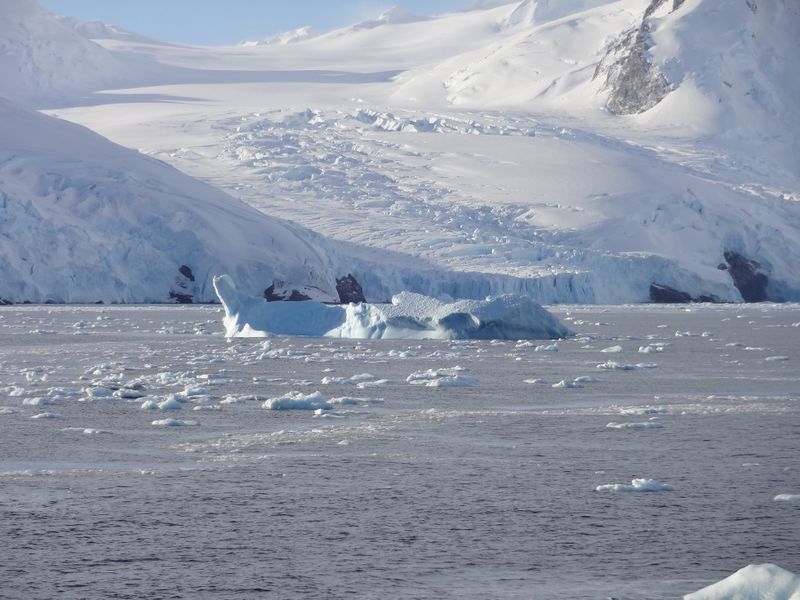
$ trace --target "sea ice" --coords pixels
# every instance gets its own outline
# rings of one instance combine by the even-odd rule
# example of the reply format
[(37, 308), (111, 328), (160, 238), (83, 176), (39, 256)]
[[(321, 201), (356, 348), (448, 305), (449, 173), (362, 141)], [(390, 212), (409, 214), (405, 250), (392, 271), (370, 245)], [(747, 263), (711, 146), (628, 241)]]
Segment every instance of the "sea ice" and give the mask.
[(152, 421), (151, 425), (158, 427), (169, 427), (192, 426), (200, 424), (196, 421), (190, 420), (184, 420), (169, 418)]
[(661, 423), (657, 422), (629, 422), (621, 423), (611, 422), (606, 425), (607, 428), (616, 429), (651, 429), (662, 428), (665, 426)]
[(800, 504), (800, 494), (780, 494), (775, 496), (773, 500), (776, 501), (786, 502), (794, 504)]
[(292, 391), (280, 397), (272, 398), (268, 399), (264, 402), (263, 407), (270, 410), (307, 410), (330, 409), (331, 405), (326, 400), (324, 396), (318, 391), (310, 394), (303, 394), (302, 392)]
[(596, 487), (596, 491), (627, 492), (654, 492), (673, 491), (672, 485), (661, 483), (653, 479), (637, 478), (632, 480), (630, 485), (624, 484), (605, 484)]
[(605, 353), (619, 353), (623, 352), (623, 350), (622, 346), (618, 345), (614, 345), (600, 350), (600, 352)]

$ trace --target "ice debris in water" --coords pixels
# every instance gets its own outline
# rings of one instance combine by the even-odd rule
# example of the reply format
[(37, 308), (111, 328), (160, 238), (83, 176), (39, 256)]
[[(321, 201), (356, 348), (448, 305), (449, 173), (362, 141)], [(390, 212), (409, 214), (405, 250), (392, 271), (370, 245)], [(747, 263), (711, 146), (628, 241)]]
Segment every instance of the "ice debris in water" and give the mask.
[(157, 427), (172, 427), (191, 426), (195, 426), (199, 424), (197, 421), (189, 420), (182, 420), (170, 418), (155, 420), (150, 424)]
[(596, 491), (627, 492), (659, 492), (672, 491), (673, 489), (671, 485), (659, 482), (653, 479), (637, 478), (632, 480), (630, 485), (624, 484), (605, 484), (596, 487)]
[(763, 564), (759, 565), (748, 565), (722, 580), (706, 587), (696, 592), (685, 595), (683, 600), (800, 600), (800, 577), (774, 564)]
[(270, 410), (305, 410), (330, 409), (331, 405), (320, 392), (316, 391), (309, 394), (303, 394), (302, 392), (292, 391), (280, 397), (272, 398), (268, 399), (264, 402), (263, 407)]
[(619, 353), (623, 352), (623, 347), (619, 345), (615, 345), (603, 349), (599, 352), (606, 353)]
[(615, 429), (651, 429), (662, 428), (665, 426), (659, 422), (629, 422), (621, 423), (611, 422), (606, 425), (606, 428)]
[(786, 502), (794, 504), (800, 504), (800, 494), (779, 494), (774, 497), (774, 501)]
[(239, 292), (229, 275), (214, 277), (214, 287), (226, 313), (223, 319), (227, 337), (265, 337), (269, 334), (360, 339), (551, 339), (562, 338), (573, 333), (540, 305), (525, 296), (505, 295), (479, 300), (460, 300), (449, 303), (410, 292), (401, 292), (393, 297), (391, 304), (369, 304), (328, 305), (311, 300), (299, 302), (268, 302), (263, 298), (248, 296)]
[(429, 369), (425, 371), (414, 372), (407, 377), (406, 381), (413, 385), (423, 385), (429, 387), (470, 387), (478, 384), (479, 380), (476, 378), (466, 377), (459, 374), (459, 371), (465, 370), (461, 367), (457, 366), (456, 367), (444, 369)]

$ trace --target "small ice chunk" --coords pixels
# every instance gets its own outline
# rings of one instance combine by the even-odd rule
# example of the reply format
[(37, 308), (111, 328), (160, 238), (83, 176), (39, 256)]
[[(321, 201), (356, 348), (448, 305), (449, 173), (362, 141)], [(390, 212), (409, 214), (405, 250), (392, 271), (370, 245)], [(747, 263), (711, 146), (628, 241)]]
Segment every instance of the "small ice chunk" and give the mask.
[(653, 429), (662, 428), (665, 426), (659, 422), (629, 422), (621, 423), (611, 422), (606, 425), (607, 428), (616, 429)]
[(363, 389), (373, 387), (379, 387), (383, 386), (390, 381), (387, 379), (381, 379), (373, 381), (362, 381), (356, 384), (356, 388)]
[(45, 413), (40, 413), (32, 416), (29, 418), (34, 419), (44, 419), (46, 420), (51, 419), (55, 419), (60, 418), (60, 416), (54, 413), (48, 412), (43, 412)]
[(673, 489), (671, 485), (659, 482), (653, 479), (637, 478), (632, 480), (630, 485), (624, 484), (605, 484), (596, 487), (596, 491), (625, 492), (659, 492), (672, 491)]
[(635, 407), (627, 407), (618, 409), (621, 415), (660, 415), (669, 414), (669, 409), (665, 407), (658, 407), (646, 406), (642, 407), (639, 406)]
[(179, 398), (176, 394), (171, 394), (165, 398), (165, 399), (158, 403), (157, 407), (161, 410), (179, 410), (183, 408), (183, 405)]
[(774, 497), (773, 501), (786, 502), (796, 504), (800, 504), (800, 494), (779, 494)]
[(600, 364), (596, 365), (596, 368), (606, 370), (634, 370), (636, 367), (633, 365), (620, 363), (618, 362), (609, 360), (605, 363)]
[(84, 390), (87, 395), (91, 398), (95, 399), (102, 398), (110, 398), (113, 394), (113, 390), (106, 387), (98, 386), (96, 387), (89, 387)]
[(583, 386), (577, 383), (566, 381), (568, 380), (562, 380), (557, 383), (551, 385), (552, 388), (560, 389), (577, 388), (582, 388)]
[(559, 352), (559, 347), (557, 343), (552, 343), (554, 344), (539, 345), (534, 348), (534, 351), (539, 352)]
[(122, 399), (128, 399), (132, 400), (144, 397), (148, 394), (140, 390), (126, 388), (117, 389), (113, 394), (114, 397)]
[(600, 352), (605, 353), (619, 353), (623, 352), (623, 347), (620, 345), (614, 345), (600, 350)]
[(789, 356), (779, 355), (775, 355), (777, 356), (769, 356), (764, 359), (766, 361), (772, 362), (781, 361), (787, 361), (789, 360)]
[(45, 397), (35, 397), (33, 398), (27, 398), (22, 401), (23, 405), (32, 406), (44, 406), (52, 404), (52, 399)]
[(425, 386), (430, 387), (471, 387), (476, 385), (479, 383), (479, 379), (456, 375), (452, 376), (447, 376), (438, 378), (425, 382)]
[(371, 380), (375, 379), (375, 376), (369, 373), (360, 373), (362, 374), (357, 374), (350, 377), (349, 380), (352, 382), (357, 382), (362, 381)]
[(310, 394), (303, 394), (302, 392), (292, 391), (280, 397), (272, 398), (268, 399), (264, 402), (263, 407), (270, 410), (306, 410), (329, 409), (332, 408), (320, 392), (316, 391)]
[(184, 420), (169, 418), (165, 418), (152, 421), (151, 425), (158, 427), (172, 427), (189, 426), (193, 426), (198, 425), (198, 421), (188, 420)]

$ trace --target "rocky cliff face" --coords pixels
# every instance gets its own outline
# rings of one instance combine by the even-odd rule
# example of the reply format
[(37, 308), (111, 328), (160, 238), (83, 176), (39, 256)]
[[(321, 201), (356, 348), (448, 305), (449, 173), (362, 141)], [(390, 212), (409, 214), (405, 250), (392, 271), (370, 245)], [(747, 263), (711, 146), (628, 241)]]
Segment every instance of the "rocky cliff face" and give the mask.
[[(660, 68), (651, 61), (649, 51), (653, 44), (650, 34), (651, 30), (650, 19), (659, 9), (663, 9), (669, 0), (652, 0), (646, 9), (639, 25), (624, 32), (608, 49), (607, 53), (595, 70), (594, 78), (604, 80), (604, 87), (610, 91), (607, 107), (613, 114), (636, 114), (648, 110), (660, 102), (671, 91), (672, 86)], [(671, 10), (677, 9), (685, 0), (673, 0)]]

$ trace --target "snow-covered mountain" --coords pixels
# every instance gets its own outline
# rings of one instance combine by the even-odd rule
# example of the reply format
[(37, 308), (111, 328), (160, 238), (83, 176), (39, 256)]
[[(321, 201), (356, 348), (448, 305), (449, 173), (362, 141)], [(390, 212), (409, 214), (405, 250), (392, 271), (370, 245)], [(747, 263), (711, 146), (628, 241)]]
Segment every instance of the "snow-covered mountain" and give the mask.
[[(800, 7), (792, 0), (524, 0), (422, 19), (397, 8), (373, 20), (290, 44), (277, 43), (216, 49), (151, 43), (121, 35), (81, 36), (28, 1), (26, 17), (17, 10), (0, 12), (0, 30), (14, 31), (14, 48), (44, 48), (30, 62), (23, 51), (1, 59), (28, 76), (25, 102), (47, 96), (56, 116), (79, 122), (128, 147), (137, 148), (270, 214), (314, 231), (298, 234), (316, 249), (314, 278), (281, 266), (272, 274), (293, 284), (332, 289), (334, 279), (353, 270), (369, 298), (386, 298), (404, 288), (428, 294), (476, 297), (498, 291), (529, 293), (541, 302), (630, 302), (671, 299), (800, 300), (800, 123), (793, 106), (800, 94), (800, 77), (791, 58), (800, 55)], [(67, 64), (86, 91), (100, 92), (112, 84), (97, 76), (117, 73), (103, 61), (125, 65), (126, 84), (141, 87), (94, 94), (91, 101), (53, 103), (52, 97), (68, 87), (57, 71), (56, 53), (89, 52), (88, 59)], [(16, 87), (0, 82), (0, 94), (13, 95)], [(27, 18), (36, 26), (16, 27)]]
[(305, 281), (328, 288), (330, 262), (302, 231), (267, 216), (155, 160), (113, 144), (84, 128), (27, 110), (0, 99), (0, 122), (4, 123), (0, 143), (0, 294), (6, 301), (61, 302), (126, 302), (211, 301), (214, 297), (210, 276), (233, 269), (252, 291), (259, 294), (274, 280)]
[(292, 44), (304, 41), (319, 35), (318, 31), (314, 28), (310, 26), (304, 26), (302, 27), (279, 33), (273, 36), (254, 42), (243, 42), (241, 46), (276, 45), (274, 44), (283, 45)]
[(112, 87), (124, 81), (124, 64), (107, 50), (90, 41), (39, 7), (36, 0), (0, 0), (0, 95), (28, 100), (40, 100), (62, 97), (78, 91), (101, 89)]

